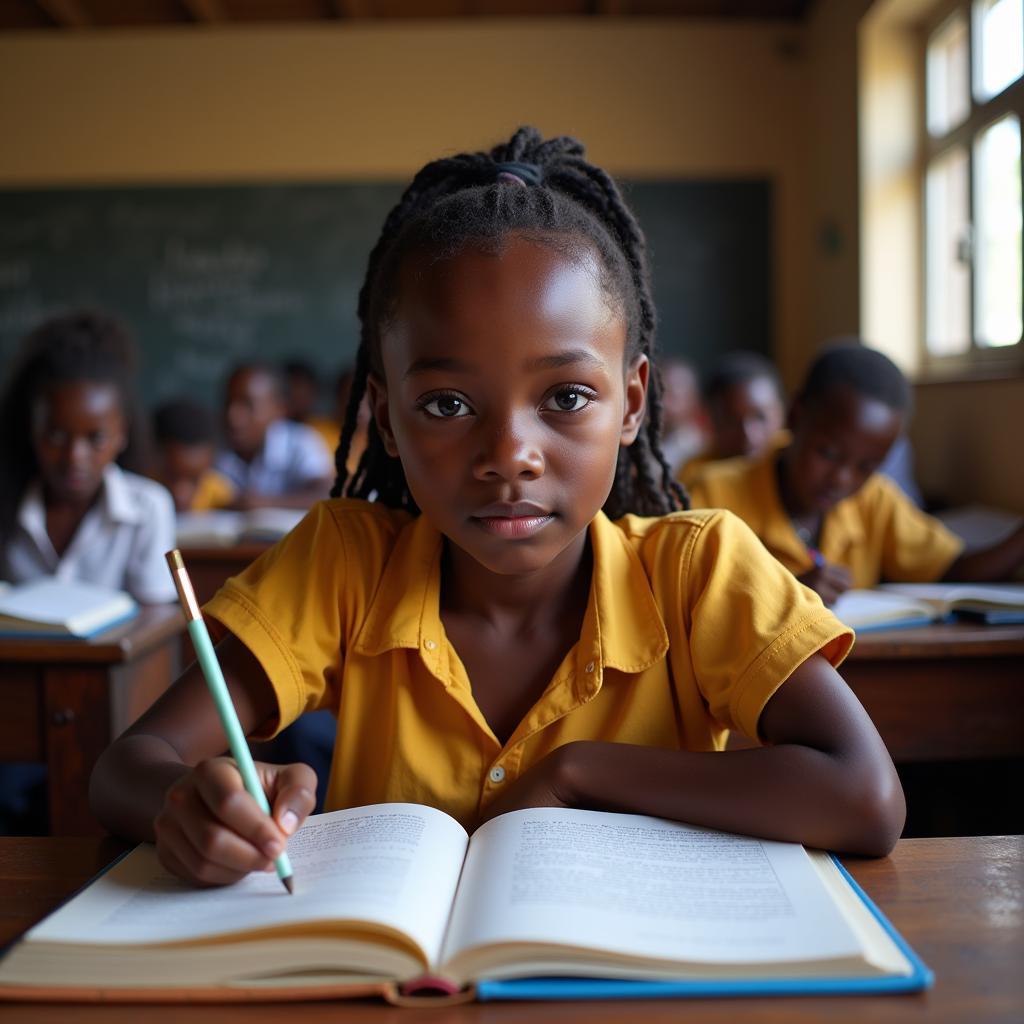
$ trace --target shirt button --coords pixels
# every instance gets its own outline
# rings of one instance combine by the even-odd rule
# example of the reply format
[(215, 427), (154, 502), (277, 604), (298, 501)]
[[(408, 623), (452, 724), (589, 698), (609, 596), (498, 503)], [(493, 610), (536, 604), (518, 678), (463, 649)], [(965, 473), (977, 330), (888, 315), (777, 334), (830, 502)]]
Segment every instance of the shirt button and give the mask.
[(595, 668), (595, 663), (593, 661), (586, 663), (585, 670), (586, 673), (592, 673)]
[(424, 640), (424, 647), (428, 650), (432, 651), (437, 647), (436, 642), (431, 639)]
[(506, 773), (504, 767), (497, 765), (490, 769), (489, 776), (490, 781), (495, 784), (500, 784), (504, 780)]

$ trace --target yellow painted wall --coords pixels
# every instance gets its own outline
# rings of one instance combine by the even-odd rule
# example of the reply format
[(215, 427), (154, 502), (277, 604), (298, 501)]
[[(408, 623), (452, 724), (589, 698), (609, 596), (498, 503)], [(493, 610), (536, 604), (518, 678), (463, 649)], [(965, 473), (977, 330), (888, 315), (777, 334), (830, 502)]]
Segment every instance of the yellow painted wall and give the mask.
[(639, 177), (767, 176), (775, 183), (775, 338), (784, 363), (796, 362), (808, 347), (803, 279), (806, 248), (805, 62), (790, 52), (801, 31), (772, 23), (644, 21), (449, 22), (442, 26), (419, 24), (216, 30), (193, 28), (155, 32), (6, 35), (0, 45), (0, 185), (279, 180), (404, 177), (438, 154), (489, 145), (522, 123), (533, 123), (546, 133), (574, 133), (588, 144), (592, 159), (621, 175)]
[[(862, 325), (867, 337), (909, 370), (918, 369), (921, 295), (919, 273), (922, 160), (915, 128), (920, 119), (919, 44), (920, 21), (945, 0), (878, 0), (860, 25), (861, 91), (873, 122), (862, 128), (864, 183), (861, 211), (865, 253), (862, 296)], [(920, 381), (915, 389), (916, 410), (911, 429), (918, 479), (925, 494), (948, 504), (980, 502), (1024, 513), (1024, 473), (1019, 448), (1024, 432), (1024, 377), (998, 380)]]
[[(150, 33), (8, 34), (0, 42), (0, 185), (401, 178), (438, 153), (491, 144), (520, 123), (534, 123), (546, 133), (569, 132), (587, 141), (593, 159), (625, 177), (766, 176), (775, 183), (775, 340), (783, 375), (793, 385), (821, 340), (860, 328), (857, 136), (857, 24), (870, 0), (818, 0), (805, 26), (707, 21), (522, 21), (212, 30), (194, 27)], [(1020, 435), (1024, 382), (933, 386), (920, 392), (914, 433), (924, 488), (957, 500), (986, 500), (1024, 510), (1024, 487), (1013, 447), (1002, 439)]]

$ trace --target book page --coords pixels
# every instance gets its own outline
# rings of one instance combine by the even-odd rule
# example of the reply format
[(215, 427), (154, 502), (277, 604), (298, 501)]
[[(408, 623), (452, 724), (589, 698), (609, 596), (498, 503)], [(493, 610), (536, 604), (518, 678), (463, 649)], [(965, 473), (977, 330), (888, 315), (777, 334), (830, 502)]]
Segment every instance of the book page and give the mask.
[(143, 845), (29, 933), (29, 940), (87, 943), (151, 943), (193, 939), (293, 923), (353, 918), (390, 926), (411, 936), (433, 962), (440, 950), (468, 840), (464, 828), (444, 813), (418, 804), (379, 804), (312, 816), (289, 842), (288, 851), (294, 873), (295, 894), (289, 897), (275, 873), (254, 873), (232, 886), (200, 890), (170, 875), (159, 863), (153, 846)]
[(492, 943), (545, 942), (644, 957), (720, 964), (794, 961), (857, 956), (860, 946), (801, 846), (742, 837), (644, 816), (554, 808), (537, 808), (508, 813), (483, 826), (472, 839), (443, 956), (445, 962), (469, 947)]
[(936, 610), (929, 603), (896, 593), (889, 593), (878, 590), (853, 589), (840, 594), (830, 609), (843, 623), (853, 628), (865, 628), (877, 625), (919, 623), (925, 623), (935, 618)]
[(1024, 585), (1014, 584), (950, 584), (883, 584), (880, 588), (885, 594), (900, 595), (920, 601), (929, 602), (941, 607), (949, 606), (956, 602), (960, 602), (997, 607), (1004, 606), (1013, 608), (1024, 607)]

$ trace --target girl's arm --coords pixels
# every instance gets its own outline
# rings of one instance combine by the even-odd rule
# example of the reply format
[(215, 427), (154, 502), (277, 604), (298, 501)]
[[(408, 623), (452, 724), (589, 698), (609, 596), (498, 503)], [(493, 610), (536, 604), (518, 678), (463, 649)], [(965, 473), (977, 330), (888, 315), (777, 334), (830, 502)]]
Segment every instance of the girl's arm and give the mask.
[[(266, 816), (243, 787), (241, 777), (230, 758), (221, 757), (227, 742), (199, 666), (195, 664), (133, 725), (103, 753), (94, 768), (90, 784), (90, 803), (97, 820), (115, 834), (137, 841), (155, 841), (161, 861), (177, 875), (201, 884), (222, 884), (234, 881), (253, 870), (265, 870), (315, 805), (316, 778), (309, 766), (256, 764), (274, 814)], [(277, 712), (272, 687), (258, 660), (231, 634), (217, 644), (217, 652), (243, 731), (249, 735)]]
[(870, 718), (840, 676), (821, 655), (811, 655), (774, 694), (762, 712), (759, 725), (765, 747), (737, 751), (692, 753), (616, 743), (579, 741), (559, 748), (516, 781), (507, 793), (487, 809), (488, 818), (515, 808), (548, 804), (647, 814), (723, 830), (846, 852), (880, 856), (889, 853), (902, 831), (906, 809), (901, 785), (889, 755)]
[(943, 577), (944, 581), (978, 582), (1003, 580), (1009, 578), (1024, 562), (1024, 525), (1021, 525), (1008, 537), (999, 543), (990, 547), (959, 556)]

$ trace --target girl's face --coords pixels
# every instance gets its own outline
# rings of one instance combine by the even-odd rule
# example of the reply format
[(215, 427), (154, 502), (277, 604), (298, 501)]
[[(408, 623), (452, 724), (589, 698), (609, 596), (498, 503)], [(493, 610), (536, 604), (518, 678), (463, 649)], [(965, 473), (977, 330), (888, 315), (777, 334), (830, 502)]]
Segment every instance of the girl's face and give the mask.
[(575, 258), (513, 234), (497, 254), (470, 247), (446, 262), (412, 255), (401, 269), (397, 310), (381, 341), (385, 381), (370, 378), (370, 398), (388, 452), (400, 457), (410, 490), (421, 511), (455, 544), (488, 570), (501, 574), (525, 574), (544, 568), (581, 536), (611, 491), (619, 448), (634, 441), (643, 419), (648, 369), (645, 356), (624, 367), (626, 323), (602, 293), (597, 256), (583, 245)]
[(80, 381), (54, 385), (37, 397), (32, 406), (31, 430), (33, 446), (41, 476), (48, 495), (59, 500), (78, 503), (91, 501), (99, 489), (104, 468), (116, 458), (126, 444), (126, 427), (119, 394), (115, 385), (94, 381)]

